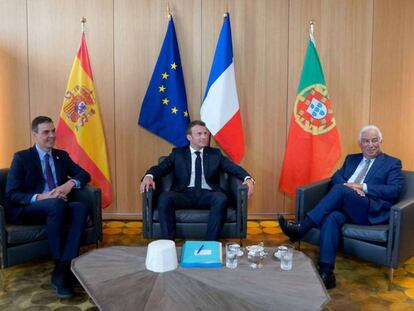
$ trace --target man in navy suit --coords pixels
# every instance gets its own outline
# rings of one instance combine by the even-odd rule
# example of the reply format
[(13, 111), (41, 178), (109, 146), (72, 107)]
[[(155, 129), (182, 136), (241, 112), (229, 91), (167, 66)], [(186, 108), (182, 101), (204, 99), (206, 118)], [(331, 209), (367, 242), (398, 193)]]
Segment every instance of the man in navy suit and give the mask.
[(72, 161), (67, 152), (53, 148), (55, 143), (55, 128), (53, 122), (49, 117), (39, 116), (32, 121), (32, 133), (35, 143), (33, 147), (15, 153), (8, 176), (6, 190), (6, 198), (7, 202), (6, 217), (9, 222), (20, 224), (46, 224), (49, 244), (52, 256), (55, 261), (55, 268), (52, 274), (51, 283), (55, 289), (59, 298), (70, 298), (73, 294), (72, 288), (73, 276), (70, 271), (70, 261), (78, 255), (80, 239), (87, 216), (87, 207), (79, 202), (68, 202), (68, 196), (73, 188), (80, 188), (90, 181), (90, 175), (78, 165)]
[(204, 122), (197, 120), (189, 123), (186, 133), (191, 146), (174, 148), (169, 156), (158, 165), (150, 168), (142, 180), (140, 187), (141, 194), (150, 187), (155, 188), (155, 179), (172, 172), (173, 176), (172, 191), (162, 193), (158, 199), (157, 205), (161, 230), (161, 238), (175, 240), (175, 208), (187, 209), (195, 208), (204, 209), (210, 209), (208, 225), (205, 240), (218, 240), (225, 220), (227, 208), (227, 195), (220, 189), (219, 182), (220, 170), (244, 181), (248, 188), (248, 195), (253, 194), (254, 181), (248, 172), (228, 159), (216, 148), (208, 147), (210, 133), (207, 129)]
[(308, 213), (301, 224), (287, 221), (282, 216), (278, 215), (279, 224), (283, 232), (294, 242), (302, 238), (311, 228), (316, 227), (320, 228), (320, 243), (319, 272), (327, 289), (332, 288), (336, 286), (335, 276), (333, 272), (337, 250), (341, 236), (341, 228), (346, 223), (362, 225), (374, 225), (388, 223), (390, 214), (390, 208), (398, 199), (403, 185), (402, 166), (400, 160), (381, 152), (382, 135), (377, 126), (369, 125), (361, 129), (359, 136), (359, 143), (362, 153), (349, 155), (347, 156), (343, 165), (333, 176), (331, 180), (331, 188), (327, 195)]

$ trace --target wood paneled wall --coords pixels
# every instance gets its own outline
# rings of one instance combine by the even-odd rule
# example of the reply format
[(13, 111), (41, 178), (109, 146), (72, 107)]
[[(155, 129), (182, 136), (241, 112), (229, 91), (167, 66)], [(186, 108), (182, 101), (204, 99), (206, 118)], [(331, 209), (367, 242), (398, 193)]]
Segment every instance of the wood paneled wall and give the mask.
[[(173, 14), (181, 53), (190, 114), (193, 119), (199, 118), (199, 110), (205, 90), (224, 10), (228, 8), (231, 18), (237, 86), (246, 139), (246, 154), (242, 164), (258, 181), (254, 196), (250, 199), (249, 212), (251, 217), (271, 217), (277, 212), (293, 213), (293, 200), (278, 191), (278, 183), (292, 110), (308, 40), (308, 27), (310, 19), (316, 21), (315, 38), (340, 132), (343, 155), (358, 151), (356, 137), (360, 128), (369, 123), (377, 124), (383, 130), (385, 151), (401, 158), (405, 169), (413, 169), (414, 132), (414, 100), (410, 93), (414, 86), (414, 19), (414, 0), (169, 0), (169, 5)], [(166, 30), (167, 0), (0, 0), (0, 167), (9, 167), (13, 152), (31, 145), (30, 120), (41, 113), (57, 119), (71, 66), (80, 42), (80, 16), (87, 17), (86, 34), (92, 68), (102, 112), (114, 190), (114, 203), (104, 211), (106, 218), (123, 218), (138, 217), (141, 213), (141, 199), (138, 192), (139, 180), (147, 168), (156, 162), (158, 157), (169, 152), (172, 146), (137, 125), (137, 118)]]

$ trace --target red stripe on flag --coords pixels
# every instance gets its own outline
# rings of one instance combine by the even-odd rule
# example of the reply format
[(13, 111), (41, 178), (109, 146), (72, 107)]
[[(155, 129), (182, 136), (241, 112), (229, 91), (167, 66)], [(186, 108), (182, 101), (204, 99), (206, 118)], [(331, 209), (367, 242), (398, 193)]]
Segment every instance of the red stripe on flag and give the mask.
[(281, 175), (279, 185), (280, 190), (294, 197), (297, 187), (309, 184), (313, 182), (321, 180), (331, 176), (331, 172), (340, 158), (341, 153), (339, 139), (339, 135), (336, 127), (325, 133), (318, 135), (313, 135), (304, 131), (296, 122), (292, 117)]
[(83, 69), (88, 75), (93, 82), (93, 77), (89, 59), (87, 46), (86, 42), (85, 35), (83, 32), (82, 35), (81, 44), (77, 53), (77, 56), (80, 61), (81, 65)]
[(74, 161), (88, 172), (91, 176), (91, 184), (96, 187), (100, 188), (102, 192), (102, 207), (104, 208), (108, 206), (112, 203), (112, 186), (110, 181), (108, 181), (99, 168), (95, 163), (84, 151), (77, 141), (75, 135), (63, 119), (59, 118), (56, 135), (56, 136), (60, 138), (56, 141), (56, 146), (61, 149), (66, 150)]
[(230, 157), (235, 163), (240, 163), (244, 155), (244, 137), (242, 124), (240, 110), (238, 110), (235, 114), (214, 136), (215, 139), (221, 147)]

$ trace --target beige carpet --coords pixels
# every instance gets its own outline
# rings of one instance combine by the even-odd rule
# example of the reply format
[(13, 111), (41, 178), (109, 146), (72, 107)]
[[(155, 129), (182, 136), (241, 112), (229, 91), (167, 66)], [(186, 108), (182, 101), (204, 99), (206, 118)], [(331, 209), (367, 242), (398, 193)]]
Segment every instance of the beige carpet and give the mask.
[[(388, 291), (388, 270), (366, 262), (338, 255), (336, 268), (337, 282), (337, 288), (329, 291), (332, 299), (325, 310), (354, 310), (371, 311), (392, 310), (399, 311), (414, 310), (414, 257), (410, 259), (399, 269), (395, 273), (394, 282)], [(80, 291), (72, 299), (60, 299), (55, 296), (54, 291), (50, 286), (50, 275), (53, 268), (53, 261), (45, 260), (12, 267), (5, 269), (6, 285), (6, 291), (0, 293), (0, 310), (4, 311), (19, 310), (39, 311), (56, 310), (62, 311), (81, 310), (98, 310), (85, 292)], [(142, 239), (141, 233), (142, 222), (105, 221), (104, 226), (104, 241), (101, 247), (113, 245), (145, 245), (150, 241)], [(248, 236), (244, 244), (249, 245), (263, 241), (266, 246), (277, 246), (287, 241), (274, 221), (248, 221)], [(319, 248), (303, 243), (302, 250), (312, 258), (317, 258)], [(83, 253), (89, 249), (82, 249)]]

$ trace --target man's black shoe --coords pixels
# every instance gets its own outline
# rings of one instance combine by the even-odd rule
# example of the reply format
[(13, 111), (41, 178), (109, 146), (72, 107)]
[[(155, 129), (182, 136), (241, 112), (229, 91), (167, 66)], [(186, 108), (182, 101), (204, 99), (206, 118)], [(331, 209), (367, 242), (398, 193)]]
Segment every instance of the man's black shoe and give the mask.
[(336, 279), (334, 273), (326, 274), (328, 273), (323, 272), (319, 274), (323, 282), (326, 289), (336, 288)]
[(72, 286), (69, 282), (67, 274), (68, 270), (68, 266), (67, 262), (64, 262), (56, 261), (54, 270), (53, 271), (51, 278), (51, 286), (56, 290), (56, 294), (58, 298), (66, 299), (69, 298), (73, 297), (73, 293)]
[(52, 275), (51, 282), (51, 286), (56, 290), (56, 294), (58, 298), (65, 299), (73, 297), (73, 292), (72, 288), (65, 279), (64, 275), (60, 275), (55, 273)]
[(293, 243), (294, 243), (300, 239), (299, 234), (299, 232), (300, 224), (291, 221), (287, 221), (281, 214), (278, 214), (277, 218), (279, 223), (279, 225), (284, 234), (289, 237), (289, 240)]

